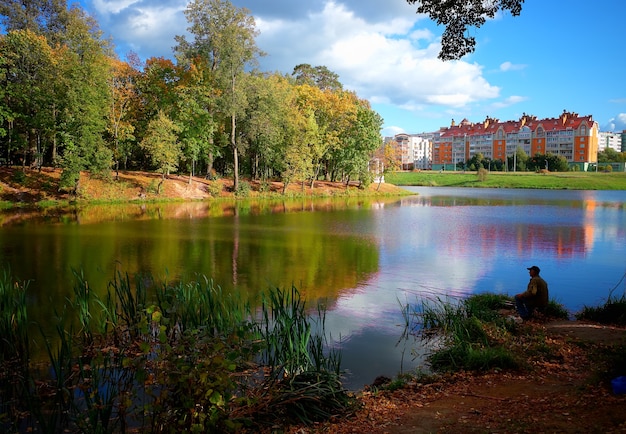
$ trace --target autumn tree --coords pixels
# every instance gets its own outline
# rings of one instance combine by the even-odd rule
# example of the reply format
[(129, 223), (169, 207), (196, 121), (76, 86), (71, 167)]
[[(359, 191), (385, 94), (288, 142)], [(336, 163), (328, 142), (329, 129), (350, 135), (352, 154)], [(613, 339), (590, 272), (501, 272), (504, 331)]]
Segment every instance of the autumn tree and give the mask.
[(377, 190), (379, 190), (385, 175), (397, 171), (400, 166), (398, 151), (396, 146), (394, 146), (393, 142), (386, 142), (383, 146), (376, 150), (374, 154), (373, 163), (374, 167), (372, 171), (378, 176), (378, 183)]
[[(117, 179), (119, 175), (120, 160), (126, 160), (130, 153), (129, 143), (134, 139), (134, 120), (131, 115), (133, 106), (136, 102), (138, 95), (136, 89), (136, 84), (139, 73), (137, 68), (138, 64), (137, 60), (134, 61), (135, 67), (129, 62), (125, 62), (115, 58), (111, 58), (111, 73), (109, 77), (109, 85), (111, 93), (110, 106), (107, 125), (107, 130), (112, 142), (112, 148), (116, 174)], [(135, 55), (130, 57), (136, 59)]]
[(476, 43), (475, 38), (468, 35), (468, 27), (480, 28), (488, 18), (493, 19), (498, 11), (510, 11), (513, 16), (518, 16), (521, 12), (524, 0), (471, 0), (453, 1), (431, 0), (406, 0), (410, 4), (418, 4), (417, 13), (428, 15), (436, 23), (445, 27), (441, 42), (442, 47), (438, 57), (442, 60), (457, 60), (469, 53), (474, 52)]
[(229, 143), (233, 158), (234, 189), (237, 190), (239, 178), (239, 151), (237, 139), (237, 118), (245, 111), (246, 96), (242, 91), (241, 81), (247, 66), (252, 66), (260, 52), (256, 45), (255, 38), (258, 34), (254, 19), (246, 8), (237, 8), (226, 0), (194, 0), (188, 4), (185, 15), (190, 24), (189, 31), (195, 38), (190, 42), (183, 36), (176, 36), (177, 45), (175, 49), (179, 61), (201, 58), (213, 74), (214, 84), (217, 89), (218, 108), (222, 115), (229, 120)]

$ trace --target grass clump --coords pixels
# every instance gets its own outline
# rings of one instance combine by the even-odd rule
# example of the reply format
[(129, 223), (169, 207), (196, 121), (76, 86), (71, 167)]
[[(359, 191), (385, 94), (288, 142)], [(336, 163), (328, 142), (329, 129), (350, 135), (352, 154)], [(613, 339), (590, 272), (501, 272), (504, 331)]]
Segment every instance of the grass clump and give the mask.
[[(523, 336), (522, 327), (509, 315), (500, 312), (504, 309), (508, 312), (514, 305), (512, 298), (506, 295), (485, 293), (474, 295), (462, 300), (445, 300), (423, 301), (411, 316), (406, 309), (407, 322), (412, 329), (428, 339), (434, 337), (439, 338), (439, 343), (428, 356), (428, 361), (432, 369), (440, 372), (466, 370), (471, 371), (483, 371), (491, 369), (522, 369), (526, 364), (525, 360), (529, 355), (544, 358), (551, 358), (555, 355), (546, 343), (546, 339), (538, 335)], [(567, 311), (555, 301), (551, 300), (546, 315), (560, 317), (567, 316)], [(520, 342), (526, 347), (526, 353), (522, 354)]]
[(584, 306), (582, 310), (575, 315), (576, 319), (583, 320), (588, 320), (604, 324), (610, 324), (622, 326), (626, 326), (626, 293), (619, 296), (613, 296), (611, 293), (603, 305), (595, 307)]

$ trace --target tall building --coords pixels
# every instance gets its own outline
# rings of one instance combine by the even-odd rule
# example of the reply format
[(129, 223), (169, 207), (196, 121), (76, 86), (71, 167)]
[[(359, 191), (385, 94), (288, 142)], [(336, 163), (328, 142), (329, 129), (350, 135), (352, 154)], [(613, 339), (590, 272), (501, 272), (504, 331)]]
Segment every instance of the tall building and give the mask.
[(454, 168), (480, 152), (484, 157), (494, 160), (506, 161), (507, 157), (514, 155), (518, 148), (523, 149), (526, 154), (530, 155), (551, 153), (565, 158), (571, 166), (578, 165), (582, 170), (586, 170), (589, 164), (597, 162), (598, 142), (598, 124), (590, 116), (580, 116), (576, 113), (564, 111), (559, 117), (553, 118), (538, 119), (534, 116), (524, 114), (519, 120), (502, 122), (488, 117), (482, 123), (471, 123), (466, 119), (457, 125), (453, 120), (450, 127), (442, 127), (433, 140), (433, 169)]
[(598, 132), (598, 150), (602, 151), (608, 148), (615, 150), (617, 152), (622, 152), (623, 148), (623, 143), (622, 139), (623, 133), (607, 132)]
[(432, 160), (432, 141), (435, 133), (415, 134), (408, 134), (402, 133), (388, 138), (384, 142), (390, 143), (395, 147), (399, 165), (402, 170), (425, 170), (431, 168)]

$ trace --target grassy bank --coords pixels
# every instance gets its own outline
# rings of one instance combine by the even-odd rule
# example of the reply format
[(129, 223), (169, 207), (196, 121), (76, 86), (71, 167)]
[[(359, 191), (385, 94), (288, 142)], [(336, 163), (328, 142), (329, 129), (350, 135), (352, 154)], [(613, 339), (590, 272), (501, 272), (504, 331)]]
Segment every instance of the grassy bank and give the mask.
[(408, 193), (390, 183), (362, 185), (353, 181), (348, 185), (342, 182), (316, 181), (312, 186), (310, 182), (288, 184), (286, 191), (282, 182), (241, 179), (236, 191), (232, 179), (207, 180), (203, 177), (171, 174), (164, 181), (158, 173), (135, 171), (121, 171), (118, 176), (112, 172), (109, 179), (94, 178), (87, 172), (82, 172), (78, 188), (72, 192), (60, 189), (60, 180), (61, 170), (56, 168), (45, 168), (34, 170), (11, 167), (0, 167), (0, 209), (26, 207), (46, 208), (76, 203), (85, 204), (102, 204), (199, 201), (258, 199), (313, 198), (342, 197), (377, 197), (402, 195)]
[(452, 172), (422, 171), (420, 172), (396, 172), (385, 175), (385, 182), (400, 186), (436, 186), (459, 187), (504, 188), (545, 189), (596, 190), (626, 190), (626, 173), (565, 172), (542, 173), (526, 172), (507, 173), (499, 172), (488, 172), (482, 181), (476, 172)]

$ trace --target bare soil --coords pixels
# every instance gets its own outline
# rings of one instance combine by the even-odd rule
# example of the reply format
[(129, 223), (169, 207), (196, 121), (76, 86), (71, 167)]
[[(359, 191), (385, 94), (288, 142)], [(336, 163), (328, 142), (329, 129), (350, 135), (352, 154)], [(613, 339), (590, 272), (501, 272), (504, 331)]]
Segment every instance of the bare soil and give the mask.
[(578, 321), (549, 321), (525, 323), (530, 332), (546, 335), (546, 342), (557, 355), (558, 362), (535, 360), (531, 369), (523, 372), (492, 371), (480, 374), (462, 372), (444, 376), (431, 384), (415, 383), (396, 391), (367, 390), (360, 394), (361, 409), (350, 417), (312, 427), (291, 429), (291, 433), (386, 433), (390, 434), (417, 433), (626, 433), (626, 395), (614, 395), (609, 381), (602, 379), (602, 364), (593, 356), (601, 348), (626, 345), (626, 329)]
[[(59, 189), (60, 169), (52, 168), (43, 168), (39, 170), (23, 169), (14, 167), (0, 167), (0, 200), (13, 203), (32, 204), (43, 201), (68, 201), (72, 200), (99, 201), (174, 200), (205, 200), (217, 197), (234, 197), (233, 179), (209, 180), (199, 176), (169, 175), (164, 179), (160, 174), (140, 171), (120, 171), (118, 175), (113, 171), (109, 180), (103, 180), (92, 177), (86, 172), (81, 174), (77, 193)], [(311, 189), (311, 184), (292, 183), (287, 186), (287, 193), (314, 196), (327, 196), (344, 194), (361, 190), (358, 184), (353, 182), (348, 185), (338, 182), (316, 181)], [(284, 183), (273, 181), (263, 185), (259, 181), (240, 178), (251, 186), (250, 197), (260, 196), (262, 187), (270, 192), (283, 193)], [(404, 190), (392, 184), (370, 184), (367, 190), (375, 194), (400, 194)], [(216, 186), (219, 193), (215, 195)]]

